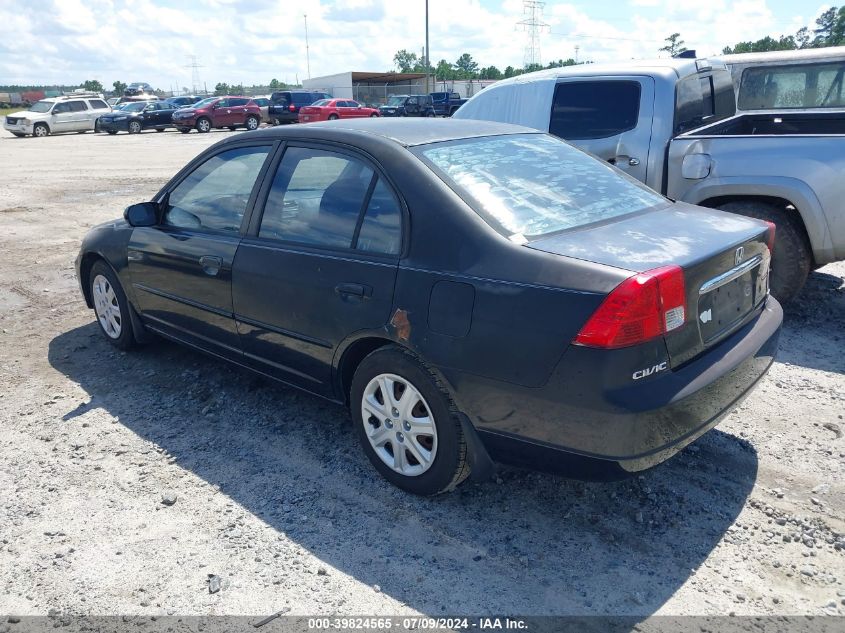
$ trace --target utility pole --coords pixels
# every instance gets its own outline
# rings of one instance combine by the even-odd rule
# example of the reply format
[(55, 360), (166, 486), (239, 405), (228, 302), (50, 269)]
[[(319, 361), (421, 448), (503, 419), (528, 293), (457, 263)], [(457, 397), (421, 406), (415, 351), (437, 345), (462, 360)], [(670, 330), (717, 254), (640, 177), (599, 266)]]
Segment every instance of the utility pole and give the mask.
[(575, 51), (575, 63), (578, 64), (579, 45), (575, 45), (574, 49)]
[(541, 66), (540, 39), (540, 33), (544, 30), (549, 28), (549, 25), (542, 20), (542, 13), (545, 2), (538, 0), (523, 0), (524, 14), (530, 16), (517, 23), (517, 27), (522, 27), (528, 34), (524, 57), (524, 67), (532, 66), (536, 64)]
[(310, 56), (308, 35), (307, 20), (307, 14), (304, 14), (305, 35), (306, 49), (307, 74), (308, 79), (312, 78), (311, 77), (310, 70)]
[(425, 53), (424, 60), (426, 72), (426, 94), (431, 92), (429, 84), (430, 78), (430, 60), (429, 37), (429, 0), (425, 0)]

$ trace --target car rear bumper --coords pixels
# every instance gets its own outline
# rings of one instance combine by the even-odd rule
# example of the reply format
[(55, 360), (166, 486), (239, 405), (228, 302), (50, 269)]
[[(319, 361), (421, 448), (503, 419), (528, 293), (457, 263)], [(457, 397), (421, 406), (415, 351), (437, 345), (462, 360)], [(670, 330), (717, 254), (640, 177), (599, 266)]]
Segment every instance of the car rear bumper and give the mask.
[(612, 478), (644, 470), (665, 461), (716, 425), (745, 398), (773, 364), (784, 314), (778, 302), (770, 296), (759, 317), (692, 361), (620, 387), (606, 387), (601, 364), (614, 363), (612, 352), (571, 345), (546, 385), (536, 389), (486, 381), (476, 378), (446, 376), (454, 385), (458, 407), (470, 417), (491, 456), (498, 461), (521, 464), (588, 479)]

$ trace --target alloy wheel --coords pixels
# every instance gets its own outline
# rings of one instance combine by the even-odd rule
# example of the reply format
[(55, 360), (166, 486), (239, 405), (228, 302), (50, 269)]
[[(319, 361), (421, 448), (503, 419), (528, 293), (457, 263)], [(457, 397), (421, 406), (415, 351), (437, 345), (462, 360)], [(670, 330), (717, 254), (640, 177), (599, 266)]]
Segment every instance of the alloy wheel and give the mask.
[(437, 450), (437, 433), (435, 420), (430, 408), (419, 390), (407, 380), (395, 374), (379, 374), (370, 381), (364, 390), (361, 403), (364, 428), (366, 436), (376, 454), (389, 468), (405, 476), (418, 476), (426, 472), (434, 462)]
[(92, 284), (92, 293), (94, 306), (96, 314), (101, 326), (108, 337), (114, 339), (119, 339), (122, 329), (122, 317), (116, 294), (108, 279), (102, 275), (96, 275)]

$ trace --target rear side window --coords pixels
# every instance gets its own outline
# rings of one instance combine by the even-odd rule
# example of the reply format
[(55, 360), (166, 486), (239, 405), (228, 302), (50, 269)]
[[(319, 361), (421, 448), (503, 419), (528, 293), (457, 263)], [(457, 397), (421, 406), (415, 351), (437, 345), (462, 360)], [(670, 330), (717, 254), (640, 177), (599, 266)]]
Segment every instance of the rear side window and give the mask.
[(845, 63), (841, 62), (816, 63), (769, 67), (746, 68), (742, 73), (738, 98), (739, 108), (743, 110), (755, 110), (801, 108), (829, 108), (845, 106), (845, 91), (843, 91), (843, 74), (845, 74)]
[(104, 101), (100, 100), (90, 100), (89, 102), (90, 106), (94, 109), (103, 109), (108, 108), (107, 104)]
[(560, 140), (545, 134), (520, 134), (485, 137), (427, 145), (413, 150), (460, 195), (468, 202), (491, 227), (516, 242), (617, 217), (667, 203), (665, 199), (632, 178), (619, 173), (615, 169)]
[(72, 101), (68, 103), (70, 111), (75, 112), (84, 111), (88, 110), (88, 108), (84, 101)]
[(285, 153), (276, 173), (266, 204), (259, 231), (259, 237), (341, 249), (357, 248), (364, 251), (391, 254), (398, 254), (401, 241), (401, 214), (397, 199), (390, 189), (379, 180), (373, 169), (360, 160), (345, 154), (319, 149), (291, 147)]
[(303, 104), (307, 105), (313, 103), (313, 97), (308, 93), (292, 93), (293, 102), (296, 104)]
[(578, 81), (559, 83), (555, 89), (550, 120), (549, 133), (564, 139), (594, 139), (611, 137), (635, 128), (638, 122), (641, 90), (639, 82), (634, 81)]
[(250, 99), (242, 98), (231, 98), (233, 99), (229, 99), (229, 106), (243, 106), (247, 104), (249, 100)]
[(676, 86), (676, 105), (674, 127), (674, 133), (679, 134), (706, 124), (710, 124), (735, 114), (735, 106), (732, 85), (728, 71), (714, 74), (693, 75), (678, 82)]
[(170, 192), (164, 219), (165, 225), (193, 229), (206, 229), (219, 231), (238, 232), (257, 177), (270, 150), (270, 146), (256, 146), (236, 148), (216, 154), (201, 164)]

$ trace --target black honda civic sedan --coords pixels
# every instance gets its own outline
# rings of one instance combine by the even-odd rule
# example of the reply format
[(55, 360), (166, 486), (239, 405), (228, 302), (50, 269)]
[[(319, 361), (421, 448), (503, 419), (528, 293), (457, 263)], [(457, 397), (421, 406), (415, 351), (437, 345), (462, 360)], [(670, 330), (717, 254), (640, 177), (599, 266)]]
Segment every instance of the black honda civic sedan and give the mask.
[(620, 477), (660, 463), (710, 429), (751, 390), (773, 362), (782, 321), (781, 307), (767, 292), (773, 228), (765, 222), (670, 201), (609, 166), (554, 137), (521, 127), (476, 121), (367, 119), (268, 129), (229, 137), (194, 158), (150, 201), (127, 207), (123, 219), (94, 228), (85, 238), (76, 265), (83, 293), (107, 340), (124, 350), (156, 333), (349, 407), (364, 452), (383, 477), (407, 491), (425, 495), (450, 490), (470, 474), (487, 474), (493, 461), (519, 463), (589, 479)]

